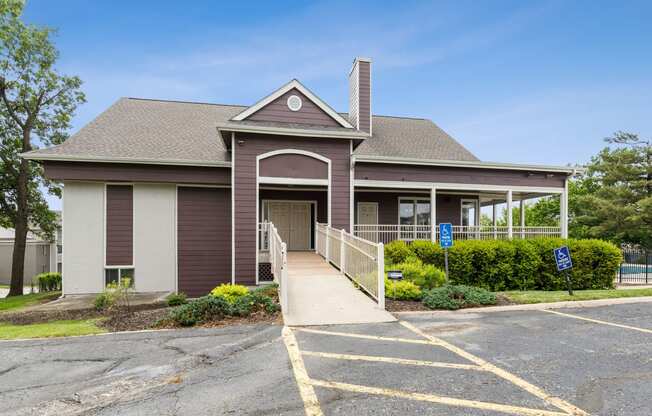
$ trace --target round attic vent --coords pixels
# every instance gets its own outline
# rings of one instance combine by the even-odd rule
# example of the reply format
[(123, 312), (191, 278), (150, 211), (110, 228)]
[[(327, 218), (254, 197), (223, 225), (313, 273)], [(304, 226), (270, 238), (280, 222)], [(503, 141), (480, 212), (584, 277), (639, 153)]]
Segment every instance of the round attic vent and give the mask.
[(302, 101), (300, 97), (296, 95), (291, 95), (287, 100), (287, 104), (288, 108), (292, 111), (298, 111), (301, 109), (302, 105)]

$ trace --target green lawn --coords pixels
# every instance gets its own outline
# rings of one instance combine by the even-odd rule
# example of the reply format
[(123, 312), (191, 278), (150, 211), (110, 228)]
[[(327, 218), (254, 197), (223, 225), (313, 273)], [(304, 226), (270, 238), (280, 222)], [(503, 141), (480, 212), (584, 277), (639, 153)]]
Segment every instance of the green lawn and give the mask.
[(652, 288), (646, 288), (644, 289), (599, 290), (580, 290), (574, 291), (574, 296), (570, 296), (567, 291), (518, 291), (498, 292), (505, 295), (511, 300), (516, 303), (523, 304), (542, 303), (566, 301), (594, 300), (601, 299), (607, 299), (646, 296), (652, 296)]
[(106, 331), (96, 325), (98, 319), (90, 319), (86, 320), (65, 320), (23, 325), (17, 325), (0, 323), (0, 339), (14, 339), (31, 338), (54, 337), (85, 335), (102, 333)]
[(61, 292), (57, 291), (55, 292), (49, 292), (30, 294), (26, 295), (9, 297), (0, 299), (0, 311), (14, 311), (21, 308), (34, 305), (58, 298), (61, 294)]

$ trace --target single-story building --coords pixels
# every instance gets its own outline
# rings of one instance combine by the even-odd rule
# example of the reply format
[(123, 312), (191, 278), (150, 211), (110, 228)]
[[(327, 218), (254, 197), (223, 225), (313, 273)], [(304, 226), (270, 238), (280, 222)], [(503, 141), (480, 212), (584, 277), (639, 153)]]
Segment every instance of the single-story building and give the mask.
[[(526, 238), (544, 235), (567, 236), (567, 181), (574, 168), (482, 162), (429, 119), (375, 115), (372, 111), (371, 59), (355, 58), (349, 74), (349, 113), (337, 112), (295, 78), (251, 106), (129, 98), (122, 98), (60, 146), (25, 153), (25, 158), (41, 162), (49, 179), (63, 181), (64, 294), (101, 292), (106, 284), (127, 276), (134, 277), (136, 291), (180, 291), (196, 297), (221, 283), (258, 284), (270, 278), (261, 224), (273, 221), (289, 250), (315, 250), (316, 223), (326, 223), (372, 241), (437, 239), (437, 223), (452, 222), (456, 238)], [(518, 226), (479, 226), (480, 207), (506, 202), (510, 218), (514, 202), (555, 194), (561, 195), (560, 227), (527, 227), (522, 216)]]
[[(61, 233), (58, 229), (55, 241), (50, 241), (39, 234), (38, 230), (30, 230), (27, 236), (24, 264), (24, 271), (23, 275), (25, 287), (30, 285), (35, 275), (46, 272), (61, 272), (62, 266), (62, 254)], [(13, 259), (14, 237), (14, 229), (0, 227), (0, 284), (10, 284), (11, 278)]]

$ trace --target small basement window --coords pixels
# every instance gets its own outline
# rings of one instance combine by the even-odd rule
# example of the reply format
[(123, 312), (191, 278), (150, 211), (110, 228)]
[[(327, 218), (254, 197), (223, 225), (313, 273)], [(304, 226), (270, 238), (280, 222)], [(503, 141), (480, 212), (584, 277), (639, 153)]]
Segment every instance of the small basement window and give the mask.
[(135, 269), (131, 268), (106, 268), (105, 271), (105, 286), (112, 284), (119, 284), (125, 279), (129, 279), (129, 286), (134, 288)]

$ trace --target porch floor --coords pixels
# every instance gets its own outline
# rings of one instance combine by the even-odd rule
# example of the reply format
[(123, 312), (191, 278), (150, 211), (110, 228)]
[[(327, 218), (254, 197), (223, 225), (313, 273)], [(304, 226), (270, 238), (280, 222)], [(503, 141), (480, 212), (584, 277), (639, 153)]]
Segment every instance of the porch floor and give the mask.
[(285, 324), (293, 326), (390, 322), (397, 319), (386, 311), (379, 308), (376, 303), (362, 292), (354, 287), (348, 278), (341, 275), (339, 271), (329, 264), (320, 256), (313, 252), (288, 252), (288, 311), (284, 313)]

